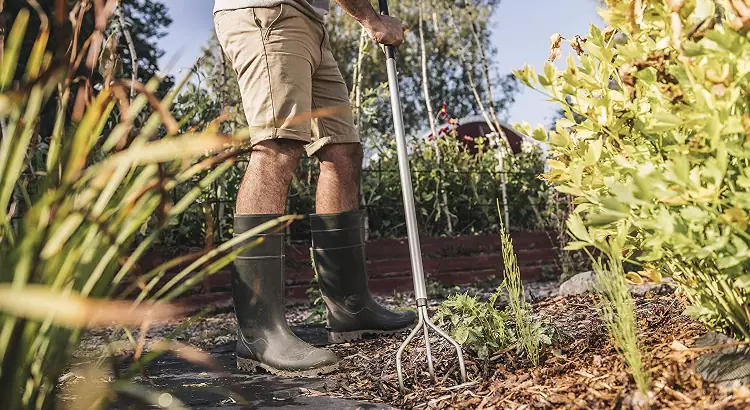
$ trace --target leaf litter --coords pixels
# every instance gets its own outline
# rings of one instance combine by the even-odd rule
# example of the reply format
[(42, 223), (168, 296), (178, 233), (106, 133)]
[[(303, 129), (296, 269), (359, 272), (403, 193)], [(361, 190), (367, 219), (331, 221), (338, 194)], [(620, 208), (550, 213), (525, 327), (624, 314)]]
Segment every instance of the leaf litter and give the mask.
[[(643, 400), (619, 355), (609, 342), (607, 333), (597, 315), (594, 295), (579, 296), (550, 298), (534, 304), (535, 315), (555, 328), (555, 344), (542, 352), (541, 364), (536, 368), (517, 354), (515, 348), (506, 349), (483, 361), (466, 355), (468, 382), (460, 385), (455, 354), (448, 344), (437, 338), (431, 339), (437, 381), (431, 380), (426, 368), (424, 343), (418, 338), (404, 353), (405, 384), (410, 388), (404, 395), (399, 392), (394, 358), (404, 335), (382, 338), (331, 347), (344, 359), (340, 372), (327, 378), (327, 394), (364, 401), (385, 403), (403, 409), (613, 409), (642, 408)], [(693, 360), (701, 354), (700, 349), (690, 349), (696, 339), (707, 331), (703, 325), (682, 314), (686, 306), (674, 295), (647, 294), (636, 298), (636, 313), (639, 323), (639, 336), (646, 366), (653, 380), (650, 396), (651, 408), (688, 409), (750, 409), (750, 390), (745, 387), (727, 391), (704, 381), (693, 371)]]
[[(462, 385), (459, 381), (455, 351), (441, 339), (431, 338), (431, 344), (437, 381), (431, 380), (427, 370), (424, 344), (420, 336), (405, 351), (403, 359), (405, 383), (410, 389), (406, 394), (399, 393), (395, 362), (396, 352), (404, 338), (403, 334), (330, 346), (342, 359), (340, 371), (327, 377), (321, 389), (299, 392), (308, 395), (323, 395), (391, 405), (403, 409), (617, 409), (638, 408), (639, 399), (635, 385), (619, 355), (609, 342), (607, 333), (597, 315), (594, 295), (533, 298), (532, 315), (554, 328), (552, 345), (541, 350), (540, 366), (535, 367), (517, 352), (517, 345), (491, 354), (488, 360), (480, 360), (465, 352), (468, 381)], [(652, 379), (651, 409), (750, 409), (750, 389), (743, 387), (734, 390), (724, 389), (702, 380), (693, 369), (694, 360), (707, 351), (694, 347), (695, 340), (707, 332), (706, 326), (682, 314), (686, 306), (675, 294), (652, 293), (635, 297), (641, 347)], [(201, 318), (191, 323), (177, 339), (206, 350), (233, 342), (235, 322), (232, 313), (218, 313)], [(143, 351), (150, 351), (162, 337), (181, 325), (183, 321), (152, 324)], [(78, 357), (89, 356), (102, 348), (103, 336), (113, 329), (100, 329), (87, 336), (78, 350)], [(376, 298), (385, 305), (393, 309), (412, 304), (413, 299), (407, 295)], [(302, 323), (309, 314), (309, 308), (295, 307), (288, 312), (289, 323)], [(486, 296), (492, 292), (467, 287), (461, 290)], [(429, 304), (433, 312), (444, 297), (439, 296)]]

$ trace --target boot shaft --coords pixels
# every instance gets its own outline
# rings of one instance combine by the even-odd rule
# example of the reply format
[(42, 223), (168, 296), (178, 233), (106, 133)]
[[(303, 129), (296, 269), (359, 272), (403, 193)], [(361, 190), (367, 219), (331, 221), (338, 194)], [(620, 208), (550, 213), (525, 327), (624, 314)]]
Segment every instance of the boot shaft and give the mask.
[[(285, 316), (284, 285), (284, 265), (285, 261), (283, 232), (276, 233), (271, 230), (267, 230), (244, 241), (235, 246), (235, 250), (251, 244), (250, 248), (241, 252), (234, 262), (234, 269), (232, 269), (232, 290), (234, 305), (239, 327), (246, 337), (251, 337), (262, 329), (275, 328), (281, 326), (286, 326)], [(244, 233), (276, 218), (281, 215), (234, 215), (235, 236)]]
[(359, 211), (351, 211), (337, 214), (311, 215), (312, 251), (321, 289), (328, 311), (327, 319), (329, 330), (329, 341), (336, 342), (355, 340), (365, 334), (386, 334), (407, 328), (416, 320), (413, 313), (389, 311), (376, 302), (369, 291), (366, 267), (363, 221)]
[[(238, 367), (242, 370), (251, 371), (259, 367), (276, 374), (285, 375), (315, 375), (333, 371), (337, 367), (338, 357), (328, 350), (316, 348), (302, 341), (289, 329), (285, 316), (284, 279), (284, 245), (283, 234), (270, 231), (265, 231), (238, 245), (235, 249), (239, 249), (251, 243), (254, 245), (240, 254), (235, 260), (232, 275), (232, 291), (238, 326), (238, 339), (236, 353)], [(280, 215), (235, 215), (235, 234), (242, 234), (278, 217)]]
[(359, 211), (351, 211), (343, 213), (327, 214), (314, 214), (310, 216), (312, 243), (312, 251), (319, 282), (324, 296), (344, 303), (348, 308), (355, 309), (363, 302), (365, 296), (369, 297), (366, 270), (364, 231), (361, 215)]

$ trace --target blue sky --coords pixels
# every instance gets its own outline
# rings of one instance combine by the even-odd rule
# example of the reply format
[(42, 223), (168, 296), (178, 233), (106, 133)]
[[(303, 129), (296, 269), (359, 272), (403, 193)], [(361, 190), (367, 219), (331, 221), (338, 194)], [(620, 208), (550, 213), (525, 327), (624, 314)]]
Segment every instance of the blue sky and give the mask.
[[(586, 34), (590, 23), (601, 25), (601, 21), (596, 12), (596, 2), (592, 0), (502, 0), (493, 17), (493, 44), (498, 50), (494, 65), (502, 74), (521, 67), (526, 63), (533, 65), (540, 71), (548, 56), (548, 38), (552, 33), (559, 32), (564, 36), (569, 38), (576, 34)], [(188, 68), (199, 54), (200, 49), (209, 37), (213, 28), (211, 12), (213, 5), (212, 0), (162, 0), (167, 6), (174, 21), (167, 36), (161, 40), (160, 45), (166, 52), (160, 63), (165, 70), (170, 62), (174, 63), (170, 72), (174, 73), (181, 68)], [(548, 124), (556, 109), (555, 104), (547, 102), (540, 93), (523, 88), (510, 112), (510, 122), (528, 121), (533, 124), (539, 123)], [(571, 49), (565, 49), (558, 62), (562, 63)]]

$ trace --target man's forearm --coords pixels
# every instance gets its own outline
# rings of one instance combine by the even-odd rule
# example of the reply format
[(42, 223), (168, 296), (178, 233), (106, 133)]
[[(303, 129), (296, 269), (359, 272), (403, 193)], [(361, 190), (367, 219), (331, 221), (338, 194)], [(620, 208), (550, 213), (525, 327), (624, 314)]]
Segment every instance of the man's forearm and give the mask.
[(398, 47), (402, 42), (404, 38), (404, 29), (401, 21), (397, 18), (389, 16), (381, 16), (373, 7), (368, 0), (336, 0), (346, 13), (360, 23), (370, 36), (372, 38), (379, 43)]
[(361, 24), (366, 27), (371, 26), (380, 21), (380, 17), (377, 11), (373, 7), (368, 0), (335, 0), (341, 6), (344, 11)]

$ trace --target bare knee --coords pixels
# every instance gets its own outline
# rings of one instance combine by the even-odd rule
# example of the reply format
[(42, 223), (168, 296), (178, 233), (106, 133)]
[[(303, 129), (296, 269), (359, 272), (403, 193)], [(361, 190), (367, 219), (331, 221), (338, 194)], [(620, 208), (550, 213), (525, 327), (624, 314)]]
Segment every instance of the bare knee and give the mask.
[(353, 172), (357, 173), (361, 169), (363, 158), (363, 152), (361, 144), (357, 143), (343, 143), (339, 144), (333, 144), (322, 147), (317, 154), (323, 168), (327, 167), (335, 169), (339, 171), (348, 172)]
[(269, 176), (272, 178), (264, 180), (269, 182), (275, 179), (290, 182), (299, 163), (304, 150), (301, 142), (290, 140), (268, 140), (261, 142), (254, 146), (250, 158), (250, 167), (257, 173)]

